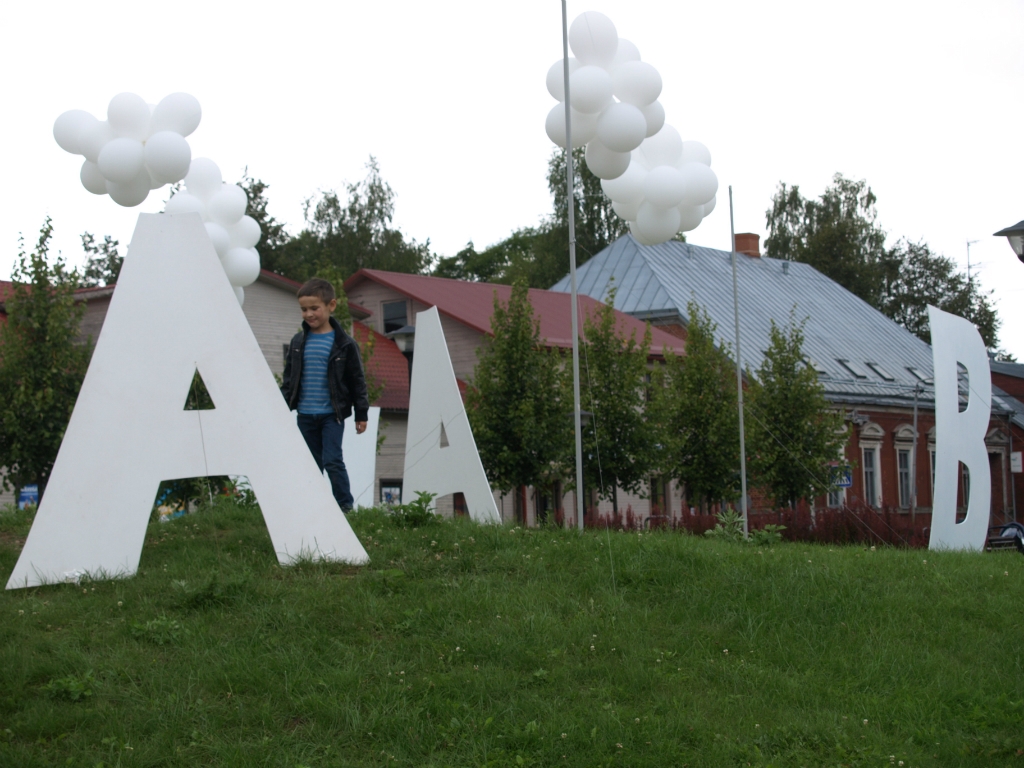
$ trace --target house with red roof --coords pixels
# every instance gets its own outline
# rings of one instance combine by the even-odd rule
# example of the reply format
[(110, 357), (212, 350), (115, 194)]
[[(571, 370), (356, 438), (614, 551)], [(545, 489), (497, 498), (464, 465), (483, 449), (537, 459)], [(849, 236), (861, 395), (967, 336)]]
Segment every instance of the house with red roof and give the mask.
[[(495, 298), (506, 304), (511, 297), (511, 286), (464, 281), (428, 276), (363, 269), (348, 279), (344, 287), (350, 302), (364, 309), (368, 314), (360, 322), (392, 344), (397, 341), (405, 346), (404, 359), (414, 359), (416, 314), (432, 307), (438, 309), (455, 375), (462, 391), (472, 381), (480, 350), (491, 336), (491, 320)], [(385, 489), (401, 489), (404, 464), (406, 426), (408, 403), (408, 381), (405, 377), (404, 404), (393, 401), (390, 414), (383, 413), (385, 441), (377, 463), (378, 495)], [(530, 288), (529, 298), (539, 323), (540, 336), (549, 347), (571, 348), (572, 340), (570, 295), (558, 292)], [(503, 519), (531, 526), (557, 510), (567, 510), (570, 515), (575, 507), (572, 494), (558, 494), (558, 498), (549, 498), (536, 489), (522, 488), (506, 495), (496, 493), (496, 500)], [(651, 352), (654, 359), (663, 357), (665, 349), (684, 355), (684, 341), (675, 335), (653, 327)], [(620, 508), (630, 506), (640, 518), (650, 515), (650, 500), (619, 491)], [(645, 331), (645, 322), (616, 311), (619, 332), (628, 337), (634, 331), (639, 338)], [(441, 514), (456, 514), (460, 509), (459, 494), (436, 500)], [(591, 316), (603, 305), (592, 298), (580, 295), (580, 311), (585, 316)], [(676, 496), (676, 507), (681, 503), (681, 491), (673, 484), (668, 491)], [(598, 507), (601, 514), (610, 511), (610, 505), (603, 503)], [(389, 357), (397, 362), (389, 348)]]

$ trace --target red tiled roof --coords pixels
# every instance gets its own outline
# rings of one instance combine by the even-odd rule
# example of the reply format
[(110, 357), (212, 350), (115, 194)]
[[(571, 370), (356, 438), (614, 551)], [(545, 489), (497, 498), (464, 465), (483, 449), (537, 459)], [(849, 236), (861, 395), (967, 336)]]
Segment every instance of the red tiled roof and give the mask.
[(297, 289), (301, 287), (302, 283), (278, 274), (266, 269), (260, 269), (260, 276), (270, 282), (279, 284), (281, 287)]
[(353, 321), (353, 336), (361, 345), (365, 343), (370, 333), (374, 340), (374, 351), (366, 367), (384, 387), (383, 395), (373, 404), (387, 410), (408, 410), (410, 387), (408, 361), (399, 350), (395, 342), (357, 321)]
[[(345, 286), (346, 293), (364, 280), (371, 280), (391, 288), (427, 306), (436, 306), (440, 312), (480, 332), (490, 334), (495, 292), (500, 302), (507, 303), (511, 295), (511, 286), (487, 283), (470, 282), (438, 277), (390, 272), (363, 268), (347, 280)], [(529, 298), (540, 324), (540, 334), (549, 346), (568, 347), (572, 345), (570, 294), (539, 289), (529, 289)], [(652, 355), (660, 356), (666, 346), (679, 354), (684, 354), (685, 343), (681, 339), (652, 327)], [(616, 311), (619, 331), (628, 337), (633, 331), (639, 340), (644, 332), (644, 323), (624, 313)], [(578, 295), (581, 316), (594, 316), (601, 303), (587, 296)]]

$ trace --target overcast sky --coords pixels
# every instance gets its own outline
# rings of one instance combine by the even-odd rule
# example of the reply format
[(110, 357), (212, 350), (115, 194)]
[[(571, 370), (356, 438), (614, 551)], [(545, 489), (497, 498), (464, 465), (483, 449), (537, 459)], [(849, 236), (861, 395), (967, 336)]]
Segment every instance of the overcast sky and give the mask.
[[(9, 277), (21, 233), (33, 241), (45, 216), (53, 216), (56, 244), (73, 265), (83, 261), (78, 235), (85, 230), (128, 242), (138, 213), (158, 211), (167, 193), (156, 192), (136, 210), (87, 193), (77, 181), (81, 158), (64, 153), (52, 139), (52, 121), (64, 110), (81, 107), (104, 119), (109, 97), (130, 90), (154, 103), (170, 92), (185, 91), (199, 97), (203, 123), (189, 139), (194, 156), (212, 157), (228, 180), (238, 180), (244, 167), (269, 184), (270, 212), (296, 232), (302, 225), (302, 201), (313, 193), (362, 179), (371, 154), (397, 195), (396, 223), (408, 235), (449, 256), (470, 240), (483, 247), (550, 212), (544, 171), (552, 148), (542, 126), (553, 101), (544, 88), (544, 73), (561, 52), (561, 12), (558, 0), (396, 2), (208, 2), (165, 3), (4, 3), (0, 11), (5, 180), (0, 186), (0, 276)], [(668, 123), (710, 147), (721, 186), (718, 208), (688, 239), (700, 245), (729, 248), (728, 185), (734, 186), (737, 231), (765, 234), (765, 211), (778, 181), (799, 185), (806, 195), (819, 195), (835, 172), (868, 181), (878, 197), (879, 220), (892, 238), (922, 240), (965, 265), (970, 239), (972, 268), (995, 294), (1002, 321), (1001, 344), (1024, 361), (1024, 267), (995, 231), (1024, 218), (1024, 43), (1024, 4), (1018, 0), (959, 2), (647, 2), (606, 0), (569, 4), (570, 20), (585, 10), (601, 10), (662, 74)]]

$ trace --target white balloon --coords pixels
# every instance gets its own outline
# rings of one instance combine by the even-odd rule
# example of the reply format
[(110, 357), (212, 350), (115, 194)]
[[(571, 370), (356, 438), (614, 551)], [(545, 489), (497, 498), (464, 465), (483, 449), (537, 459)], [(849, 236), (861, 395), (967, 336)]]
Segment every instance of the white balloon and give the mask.
[(569, 44), (577, 59), (585, 65), (607, 66), (614, 59), (618, 44), (618, 35), (613, 22), (606, 15), (593, 11), (581, 13), (572, 23), (568, 32)]
[(602, 111), (612, 98), (612, 79), (608, 72), (597, 66), (582, 66), (570, 75), (570, 100), (572, 107), (581, 112), (588, 113), (597, 113)]
[(602, 179), (614, 179), (622, 175), (627, 169), (630, 163), (630, 154), (612, 151), (596, 140), (591, 140), (586, 147), (585, 157), (587, 166), (594, 175)]
[(160, 131), (155, 133), (146, 141), (144, 149), (144, 161), (156, 181), (163, 183), (175, 183), (183, 179), (189, 170), (191, 159), (191, 150), (187, 141), (180, 135), (172, 131)]
[(636, 45), (629, 41), (629, 40), (619, 37), (616, 53), (609, 65), (609, 69), (613, 69), (619, 65), (631, 61), (641, 61), (641, 56), (639, 50)]
[(200, 122), (202, 113), (199, 101), (192, 95), (180, 92), (171, 94), (162, 99), (153, 110), (151, 121), (151, 128), (152, 132), (167, 131), (173, 131), (184, 138), (196, 130)]
[(83, 141), (87, 132), (98, 120), (91, 114), (83, 110), (71, 110), (61, 114), (55, 121), (53, 128), (53, 135), (59, 146), (66, 151), (73, 154), (83, 154)]
[(204, 225), (209, 236), (213, 244), (218, 257), (223, 258), (227, 253), (231, 246), (229, 233), (224, 227), (217, 223), (213, 222), (207, 222)]
[(100, 152), (97, 161), (98, 168), (104, 177), (109, 181), (122, 184), (127, 184), (133, 181), (143, 169), (144, 151), (142, 143), (133, 139), (125, 138), (115, 138), (107, 143)]
[[(559, 59), (550, 66), (546, 78), (546, 85), (549, 92), (557, 101), (564, 102), (564, 68), (563, 60)], [(570, 57), (569, 64), (570, 76), (574, 72), (581, 66), (578, 60)]]
[(81, 153), (92, 162), (97, 162), (99, 154), (105, 145), (115, 138), (113, 130), (108, 122), (96, 120), (96, 122), (85, 127), (80, 142)]
[(644, 181), (648, 172), (643, 166), (631, 158), (629, 165), (624, 173), (616, 178), (601, 181), (602, 189), (611, 200), (617, 203), (639, 205), (644, 196)]
[(637, 149), (632, 151), (631, 156), (631, 165), (636, 165), (646, 171), (652, 167), (640, 147)]
[(665, 209), (678, 206), (682, 201), (687, 190), (686, 181), (679, 170), (671, 166), (659, 165), (647, 173), (643, 185), (644, 197), (648, 202), (657, 207)]
[[(574, 148), (583, 146), (594, 138), (599, 115), (581, 113), (575, 110), (571, 110), (572, 143)], [(545, 124), (545, 129), (552, 142), (564, 149), (566, 133), (565, 128), (565, 108), (564, 103), (558, 103), (549, 111)]]
[(705, 218), (712, 213), (716, 206), (717, 200), (716, 196), (709, 201), (702, 206), (703, 211), (702, 212), (703, 217)]
[(224, 269), (232, 286), (243, 287), (251, 284), (258, 278), (260, 271), (260, 263), (258, 254), (254, 248), (230, 248), (221, 260)]
[(85, 189), (93, 194), (99, 195), (103, 195), (107, 194), (106, 181), (96, 164), (88, 160), (85, 160), (80, 171), (80, 179)]
[(222, 177), (219, 167), (210, 158), (193, 158), (190, 164), (189, 170), (184, 179), (185, 185), (189, 193), (197, 197), (204, 202), (208, 201), (222, 186)]
[(251, 217), (246, 215), (241, 217), (239, 221), (228, 228), (231, 246), (236, 247), (251, 248), (257, 245), (262, 235), (260, 227), (257, 221)]
[(181, 213), (195, 213), (202, 214), (204, 207), (203, 202), (195, 196), (183, 191), (179, 191), (172, 196), (165, 205), (164, 209), (164, 213), (174, 214)]
[(670, 239), (678, 232), (681, 221), (681, 216), (678, 208), (661, 209), (656, 207), (649, 202), (645, 202), (639, 208), (636, 221), (637, 227), (641, 235), (651, 244), (664, 242)]
[(630, 232), (635, 239), (642, 245), (654, 245), (661, 241), (647, 239), (641, 231), (636, 221), (628, 221), (628, 227)]
[(641, 109), (647, 123), (647, 131), (645, 135), (648, 138), (653, 136), (661, 130), (665, 123), (665, 112), (664, 108), (659, 101), (655, 101)]
[(112, 98), (108, 106), (108, 120), (116, 136), (141, 142), (145, 140), (149, 134), (150, 116), (150, 108), (141, 97), (132, 93), (121, 93)]
[(680, 165), (689, 162), (698, 162), (707, 166), (711, 166), (711, 154), (708, 148), (700, 142), (696, 141), (684, 141), (680, 163)]
[(613, 202), (612, 207), (616, 214), (624, 220), (632, 222), (636, 220), (639, 207), (639, 203), (627, 203)]
[(140, 171), (136, 177), (127, 182), (115, 182), (108, 179), (106, 183), (107, 192), (114, 201), (123, 207), (134, 207), (143, 202), (151, 191), (150, 178), (147, 170), (140, 165)]
[(680, 214), (680, 222), (679, 231), (690, 231), (697, 228), (703, 218), (703, 205), (692, 206), (680, 205), (677, 209)]
[(615, 97), (622, 101), (641, 107), (647, 106), (657, 100), (662, 90), (662, 80), (660, 75), (654, 67), (648, 63), (640, 61), (629, 61), (618, 66), (612, 71), (613, 91)]
[(640, 147), (640, 151), (651, 168), (661, 165), (676, 165), (682, 153), (682, 140), (677, 130), (669, 125), (665, 125), (657, 134), (644, 140)]
[(716, 175), (708, 166), (698, 162), (690, 162), (679, 166), (679, 172), (684, 179), (687, 192), (679, 203), (692, 206), (701, 205), (711, 200), (715, 195), (718, 187), (718, 180)]
[(236, 184), (225, 184), (206, 202), (206, 211), (210, 219), (226, 228), (238, 222), (245, 213), (248, 201), (245, 191)]
[(154, 177), (154, 176), (152, 171), (147, 167), (146, 170), (148, 174), (150, 181), (150, 189), (155, 190), (159, 189), (166, 183)]
[(244, 305), (244, 288), (237, 286), (233, 286), (233, 290), (240, 307)]
[(634, 149), (638, 148), (646, 136), (647, 130), (647, 121), (639, 108), (629, 104), (618, 102), (614, 102), (601, 113), (598, 120), (596, 134), (598, 139), (611, 150), (619, 152), (630, 152)]

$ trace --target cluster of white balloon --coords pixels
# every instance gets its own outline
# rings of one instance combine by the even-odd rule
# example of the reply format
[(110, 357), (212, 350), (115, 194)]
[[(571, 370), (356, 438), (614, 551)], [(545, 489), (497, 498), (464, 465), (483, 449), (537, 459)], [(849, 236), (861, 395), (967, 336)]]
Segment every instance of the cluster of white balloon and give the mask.
[[(661, 76), (651, 64), (642, 61), (636, 45), (619, 37), (612, 21), (601, 13), (588, 11), (575, 18), (569, 30), (569, 42), (575, 57), (569, 60), (570, 76), (571, 140), (573, 148), (586, 145), (585, 158), (588, 169), (602, 180), (602, 188), (612, 201), (615, 213), (628, 222), (629, 230), (641, 243), (652, 245), (670, 240), (677, 233), (695, 229), (715, 207), (718, 179), (710, 167), (710, 151), (698, 141), (683, 141), (677, 130), (665, 123), (665, 111), (658, 99), (662, 89)], [(545, 125), (548, 136), (556, 144), (566, 149), (564, 63), (559, 59), (547, 72), (547, 89), (559, 103), (548, 114)]]
[(173, 93), (152, 107), (134, 93), (120, 93), (109, 102), (106, 121), (102, 121), (83, 110), (71, 110), (60, 115), (54, 123), (53, 132), (58, 145), (67, 152), (85, 157), (79, 176), (86, 190), (97, 195), (108, 194), (119, 205), (131, 208), (142, 203), (152, 190), (184, 180), (187, 191), (179, 191), (165, 204), (165, 213), (195, 212), (200, 214), (240, 304), (244, 301), (244, 287), (255, 281), (260, 273), (259, 255), (255, 248), (262, 234), (258, 222), (245, 214), (248, 201), (245, 191), (238, 185), (224, 183), (218, 165), (206, 158), (192, 159), (190, 147), (186, 139), (199, 125), (202, 113), (199, 101), (188, 93)]

